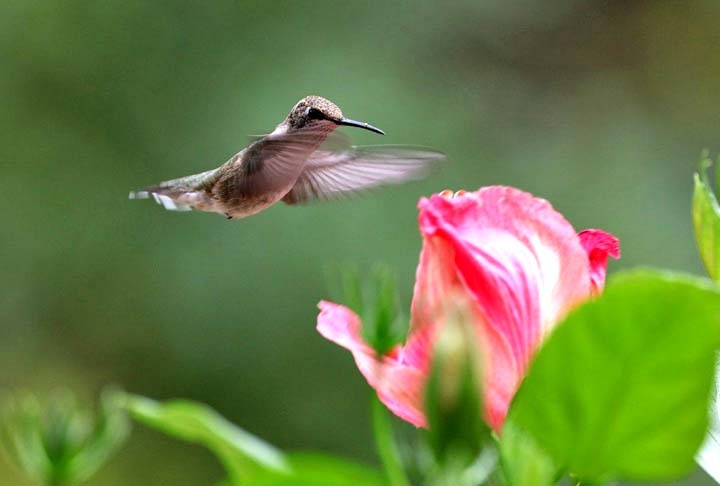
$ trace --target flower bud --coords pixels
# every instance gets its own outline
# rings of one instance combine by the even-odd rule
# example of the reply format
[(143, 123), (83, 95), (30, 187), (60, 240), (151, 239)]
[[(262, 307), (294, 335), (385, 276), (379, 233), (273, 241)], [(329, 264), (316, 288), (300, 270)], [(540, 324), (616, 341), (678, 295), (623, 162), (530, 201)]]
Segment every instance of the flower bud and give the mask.
[(425, 390), (426, 408), (429, 430), (429, 441), (438, 463), (443, 464), (452, 459), (454, 466), (469, 465), (478, 455), (489, 437), (489, 430), (482, 418), (482, 388), (481, 383), (482, 369), (478, 338), (473, 327), (473, 319), (469, 314), (469, 309), (456, 300), (451, 299), (452, 303), (446, 313), (435, 344), (430, 373)]
[[(700, 164), (700, 171), (694, 175), (693, 214), (693, 221), (697, 245), (704, 264), (710, 277), (716, 281), (720, 281), (720, 206), (708, 178), (707, 171), (712, 163), (705, 155)], [(720, 170), (717, 174), (720, 178)]]

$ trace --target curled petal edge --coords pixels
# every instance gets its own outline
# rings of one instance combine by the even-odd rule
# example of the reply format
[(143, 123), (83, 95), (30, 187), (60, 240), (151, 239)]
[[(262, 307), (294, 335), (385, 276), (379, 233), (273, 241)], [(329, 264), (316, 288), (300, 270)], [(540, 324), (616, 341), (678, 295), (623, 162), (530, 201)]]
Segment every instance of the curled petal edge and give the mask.
[(428, 427), (423, 410), (423, 392), (426, 373), (419, 368), (402, 362), (403, 347), (398, 346), (385, 355), (378, 358), (375, 352), (361, 337), (361, 319), (348, 308), (328, 301), (321, 301), (318, 306), (320, 310), (317, 321), (317, 330), (325, 338), (347, 349), (352, 353), (358, 368), (370, 386), (376, 390), (379, 399), (398, 417), (418, 427)]
[(581, 245), (586, 252), (588, 257), (590, 268), (591, 289), (593, 295), (597, 295), (602, 292), (605, 283), (608, 257), (612, 257), (615, 259), (620, 259), (620, 248), (619, 239), (613, 235), (604, 231), (597, 229), (588, 229), (580, 232), (578, 235)]

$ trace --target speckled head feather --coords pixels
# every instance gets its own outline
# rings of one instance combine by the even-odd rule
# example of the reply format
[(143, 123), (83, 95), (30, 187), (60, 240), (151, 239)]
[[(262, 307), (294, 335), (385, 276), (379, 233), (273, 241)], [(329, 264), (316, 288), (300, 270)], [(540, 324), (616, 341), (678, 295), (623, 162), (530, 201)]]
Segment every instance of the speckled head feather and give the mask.
[(344, 117), (339, 107), (330, 101), (319, 96), (310, 95), (304, 98), (295, 105), (288, 116), (288, 123), (295, 128), (302, 128), (308, 121), (313, 119), (310, 109), (317, 110), (319, 115), (323, 118), (335, 121)]

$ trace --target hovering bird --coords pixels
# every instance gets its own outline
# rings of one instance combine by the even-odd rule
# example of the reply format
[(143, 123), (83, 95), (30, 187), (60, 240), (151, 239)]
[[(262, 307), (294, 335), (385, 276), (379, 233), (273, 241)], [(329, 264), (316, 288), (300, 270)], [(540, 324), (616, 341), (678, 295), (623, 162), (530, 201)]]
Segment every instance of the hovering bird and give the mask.
[(395, 184), (422, 177), (433, 164), (445, 158), (444, 153), (424, 148), (391, 145), (358, 147), (351, 145), (349, 138), (331, 132), (340, 125), (361, 128), (384, 135), (383, 131), (371, 125), (344, 117), (340, 109), (330, 101), (318, 96), (306, 96), (294, 106), (287, 117), (272, 133), (258, 138), (218, 168), (201, 173), (164, 182), (130, 193), (130, 199), (152, 198), (168, 210), (181, 211), (195, 210), (220, 213), (229, 218), (242, 218), (259, 212), (280, 201), (292, 205), (318, 200), (332, 200), (383, 184)]

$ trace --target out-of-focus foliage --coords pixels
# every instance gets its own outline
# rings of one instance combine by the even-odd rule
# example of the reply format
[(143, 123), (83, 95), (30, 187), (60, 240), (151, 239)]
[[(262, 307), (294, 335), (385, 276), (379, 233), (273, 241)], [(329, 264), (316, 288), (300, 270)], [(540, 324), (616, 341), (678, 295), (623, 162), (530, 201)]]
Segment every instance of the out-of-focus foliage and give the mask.
[(137, 396), (127, 396), (126, 406), (136, 420), (174, 437), (204, 446), (211, 450), (222, 463), (228, 474), (231, 481), (239, 483), (250, 476), (258, 469), (264, 468), (280, 473), (288, 473), (290, 468), (282, 452), (229, 422), (206, 405), (184, 400), (176, 400), (165, 403), (159, 403), (148, 398)]
[[(131, 391), (159, 398), (182, 396), (205, 403), (283, 449), (321, 449), (374, 461), (367, 405), (367, 386), (343, 351), (325, 342), (314, 330), (317, 300), (327, 295), (322, 268), (329, 263), (353, 262), (363, 268), (378, 260), (391, 262), (403, 303), (409, 303), (419, 248), (415, 205), (419, 196), (444, 189), (472, 189), (492, 183), (511, 184), (545, 197), (580, 227), (601, 227), (621, 237), (624, 267), (645, 264), (701, 272), (687, 212), (694, 158), (702, 147), (718, 153), (720, 55), (717, 2), (530, 1), (396, 2), (184, 2), (7, 0), (0, 4), (0, 160), (3, 215), (0, 233), (0, 323), (0, 385), (38, 390), (64, 386), (92, 391), (108, 382), (118, 382)], [(386, 137), (344, 129), (360, 143), (403, 143), (427, 145), (448, 152), (452, 162), (429, 179), (350, 201), (296, 208), (280, 206), (242, 221), (227, 221), (218, 215), (167, 213), (154, 204), (125, 200), (130, 189), (217, 166), (246, 144), (246, 135), (271, 130), (299, 98), (313, 92), (337, 102), (345, 114), (385, 129)], [(125, 449), (93, 478), (97, 485), (153, 484), (198, 485), (222, 474), (212, 457), (141, 429)], [(0, 476), (10, 484), (26, 484), (16, 472), (0, 461)]]
[(356, 266), (348, 264), (337, 266), (331, 266), (327, 268), (328, 285), (332, 294), (330, 298), (338, 302), (343, 302), (359, 316), (362, 322), (362, 330), (363, 338), (376, 352), (380, 356), (384, 355), (396, 345), (404, 342), (409, 325), (407, 314), (401, 307), (398, 297), (395, 278), (387, 264), (375, 263), (366, 276), (362, 276)]
[(346, 484), (381, 485), (381, 477), (378, 473), (362, 465), (325, 455), (309, 453), (284, 454), (269, 444), (234, 425), (205, 405), (184, 400), (176, 400), (160, 403), (145, 397), (128, 395), (125, 402), (127, 408), (135, 419), (174, 437), (204, 446), (213, 452), (222, 463), (228, 476), (222, 484), (227, 486), (246, 484), (289, 486), (308, 484)]
[(118, 393), (108, 389), (102, 395), (97, 414), (78, 406), (75, 396), (67, 391), (57, 392), (50, 398), (41, 402), (36, 396), (27, 393), (5, 398), (0, 416), (0, 444), (7, 455), (20, 469), (39, 484), (57, 486), (71, 486), (89, 478), (114, 454), (128, 435), (129, 423), (124, 411), (118, 402)]

